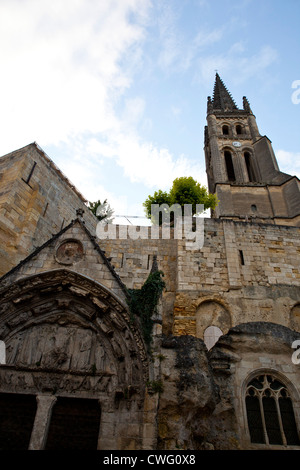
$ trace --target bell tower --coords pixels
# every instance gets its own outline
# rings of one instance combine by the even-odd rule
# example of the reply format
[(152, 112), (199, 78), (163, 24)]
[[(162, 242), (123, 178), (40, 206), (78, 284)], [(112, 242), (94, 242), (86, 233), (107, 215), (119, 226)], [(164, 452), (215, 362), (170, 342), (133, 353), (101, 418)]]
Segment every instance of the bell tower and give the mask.
[(242, 109), (239, 109), (218, 73), (216, 73), (213, 96), (207, 99), (207, 125), (205, 129), (205, 147), (204, 147), (209, 191), (217, 194), (219, 203), (212, 216), (218, 218), (223, 218), (235, 220), (263, 222), (275, 224), (300, 225), (300, 188), (298, 178), (281, 172), (273, 150), (271, 141), (267, 137), (260, 134), (255, 117), (251, 109), (248, 99), (244, 95)]

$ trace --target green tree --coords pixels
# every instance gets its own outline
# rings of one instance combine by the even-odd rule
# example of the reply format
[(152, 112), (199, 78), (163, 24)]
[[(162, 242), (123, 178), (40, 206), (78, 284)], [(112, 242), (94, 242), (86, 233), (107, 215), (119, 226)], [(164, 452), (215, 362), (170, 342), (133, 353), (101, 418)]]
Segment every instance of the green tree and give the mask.
[[(149, 195), (145, 202), (143, 204), (145, 211), (146, 217), (153, 220), (151, 222), (156, 223), (151, 214), (151, 206), (152, 204), (156, 204), (161, 205), (165, 204), (168, 206), (172, 206), (171, 201), (169, 193), (160, 190), (156, 191), (153, 196)], [(162, 216), (160, 213), (160, 219), (159, 223), (161, 226), (162, 220)], [(167, 215), (168, 211), (167, 207), (163, 210)]]
[(111, 223), (114, 217), (113, 216), (114, 211), (110, 206), (106, 198), (105, 200), (102, 204), (100, 200), (93, 202), (89, 202), (89, 206), (88, 207), (91, 211), (98, 219), (99, 221), (103, 221), (107, 223)]
[[(196, 205), (203, 205), (203, 210), (214, 209), (217, 205), (218, 201), (216, 195), (208, 193), (207, 188), (201, 185), (192, 177), (180, 177), (175, 179), (169, 192), (165, 192), (161, 190), (156, 191), (153, 196), (149, 196), (143, 204), (147, 218), (151, 219), (151, 205), (156, 204), (160, 205), (165, 204), (163, 212), (168, 213), (168, 207), (170, 207), (174, 204), (179, 204), (183, 215), (184, 204), (190, 204), (192, 208), (192, 216), (198, 215)], [(170, 215), (170, 221), (173, 222), (173, 212)], [(159, 223), (161, 224), (162, 218), (160, 215)], [(155, 222), (157, 221), (153, 220), (151, 221)]]

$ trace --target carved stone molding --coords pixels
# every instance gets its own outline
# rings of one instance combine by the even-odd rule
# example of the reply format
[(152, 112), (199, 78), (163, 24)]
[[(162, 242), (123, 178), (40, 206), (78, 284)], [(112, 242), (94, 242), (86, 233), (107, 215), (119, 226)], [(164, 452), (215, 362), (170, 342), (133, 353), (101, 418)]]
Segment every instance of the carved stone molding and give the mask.
[(72, 265), (82, 260), (84, 256), (84, 251), (82, 243), (78, 240), (74, 239), (68, 239), (61, 242), (56, 249), (55, 257), (56, 261), (60, 264), (67, 265)]
[(138, 325), (133, 322), (126, 307), (108, 289), (77, 273), (64, 269), (42, 273), (23, 279), (1, 291), (0, 338), (5, 341), (7, 348), (7, 365), (32, 369), (42, 372), (84, 373), (88, 376), (98, 374), (113, 375), (114, 388), (133, 386), (141, 391), (148, 379), (149, 368), (147, 352)]

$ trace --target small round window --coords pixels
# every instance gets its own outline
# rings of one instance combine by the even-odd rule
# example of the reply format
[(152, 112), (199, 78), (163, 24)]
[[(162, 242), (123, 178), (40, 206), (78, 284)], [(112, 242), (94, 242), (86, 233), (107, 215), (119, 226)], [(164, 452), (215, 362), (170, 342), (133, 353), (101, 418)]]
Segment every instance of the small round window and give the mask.
[(66, 240), (62, 242), (59, 246), (56, 251), (56, 261), (61, 264), (70, 265), (76, 263), (82, 259), (84, 255), (83, 247), (80, 241), (73, 239), (69, 239), (71, 240)]

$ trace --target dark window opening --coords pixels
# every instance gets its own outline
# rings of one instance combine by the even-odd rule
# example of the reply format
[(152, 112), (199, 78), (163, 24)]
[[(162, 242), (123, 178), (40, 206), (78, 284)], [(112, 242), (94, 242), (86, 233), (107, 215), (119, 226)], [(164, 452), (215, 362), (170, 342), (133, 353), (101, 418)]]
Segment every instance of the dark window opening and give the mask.
[(45, 449), (48, 450), (97, 450), (98, 438), (100, 422), (100, 406), (98, 400), (92, 399), (83, 399), (59, 397), (53, 408), (47, 441)]
[(223, 125), (222, 130), (223, 135), (229, 135), (229, 129), (228, 125)]
[(282, 422), (285, 435), (287, 442), (287, 444), (292, 445), (299, 445), (299, 440), (295, 418), (293, 410), (292, 400), (288, 397), (284, 397), (279, 399), (279, 403)]
[[(283, 444), (280, 429), (279, 419), (276, 407), (276, 403), (273, 397), (268, 396), (262, 398), (264, 415), (265, 420), (265, 424), (267, 431), (268, 436), (269, 444), (279, 445)], [(270, 392), (267, 389), (266, 393)]]
[(262, 375), (252, 380), (248, 385), (246, 395), (246, 406), (248, 426), (251, 442), (255, 443), (277, 445), (295, 445), (299, 446), (300, 442), (292, 402), (287, 389), (282, 383), (275, 378), (269, 375)]
[(255, 177), (253, 169), (252, 159), (250, 154), (249, 152), (245, 152), (244, 155), (246, 165), (248, 176), (248, 178), (250, 182), (254, 182), (255, 181)]
[(242, 134), (242, 126), (241, 125), (237, 125), (236, 128), (236, 132), (238, 135)]
[(239, 250), (240, 259), (241, 265), (244, 265), (245, 264), (244, 259), (243, 251), (241, 250)]
[(228, 179), (230, 181), (235, 181), (235, 174), (233, 165), (232, 156), (230, 152), (229, 151), (225, 151), (224, 155), (225, 157), (225, 161), (227, 173)]
[(37, 407), (36, 397), (32, 395), (18, 394), (4, 394), (0, 394), (0, 450), (9, 451), (17, 451), (28, 450)]
[(246, 404), (248, 424), (250, 434), (251, 442), (256, 443), (264, 443), (264, 439), (262, 419), (260, 410), (260, 406), (258, 397), (246, 396)]

